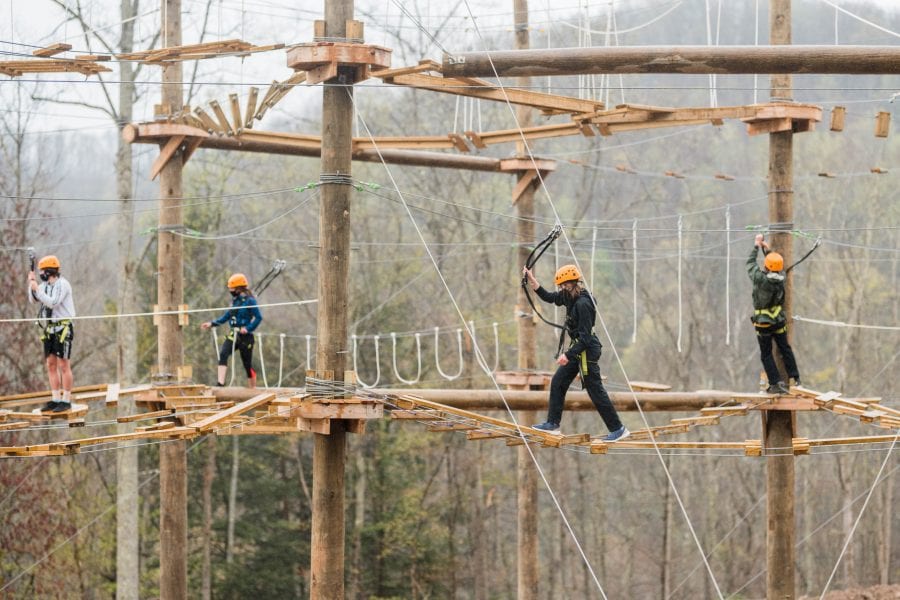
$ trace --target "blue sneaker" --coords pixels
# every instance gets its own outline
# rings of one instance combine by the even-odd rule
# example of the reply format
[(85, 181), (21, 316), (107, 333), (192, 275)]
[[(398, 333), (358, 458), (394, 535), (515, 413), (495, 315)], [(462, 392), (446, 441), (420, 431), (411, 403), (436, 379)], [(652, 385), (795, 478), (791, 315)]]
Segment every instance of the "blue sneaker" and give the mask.
[(559, 424), (553, 423), (548, 421), (543, 423), (532, 426), (532, 428), (538, 430), (543, 431), (549, 433), (560, 433), (560, 428)]
[(610, 432), (603, 440), (605, 442), (614, 442), (621, 441), (629, 437), (631, 433), (624, 425), (615, 431)]

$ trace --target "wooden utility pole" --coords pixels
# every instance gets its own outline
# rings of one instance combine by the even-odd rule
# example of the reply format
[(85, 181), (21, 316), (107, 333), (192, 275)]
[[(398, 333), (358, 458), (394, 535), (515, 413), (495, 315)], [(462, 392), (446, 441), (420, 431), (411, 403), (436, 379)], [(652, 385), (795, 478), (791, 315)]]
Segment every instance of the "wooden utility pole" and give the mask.
[[(187, 597), (187, 464), (186, 441), (178, 440), (160, 444), (160, 596), (162, 600), (180, 600)], [(182, 160), (177, 153), (175, 159), (168, 162), (160, 173), (160, 201), (158, 237), (158, 305), (163, 312), (177, 309), (183, 303), (183, 241), (175, 232), (182, 227)], [(183, 362), (183, 338), (178, 314), (157, 315), (158, 329), (158, 374), (171, 380)], [(182, 64), (178, 60), (162, 67), (161, 109), (169, 113), (179, 110), (183, 107)], [(161, 8), (163, 17), (162, 45), (167, 47), (181, 45), (181, 0), (162, 0)]]
[[(350, 247), (350, 183), (352, 152), (353, 90), (354, 74), (346, 67), (338, 67), (337, 76), (325, 82), (323, 93), (321, 170), (320, 180), (322, 184), (320, 197), (316, 371), (322, 373), (331, 371), (335, 380), (343, 380), (347, 354)], [(315, 434), (314, 450), (311, 543), (311, 598), (342, 600), (344, 596), (344, 481), (346, 457), (346, 433), (344, 420), (332, 420), (329, 435)], [(353, 0), (325, 0), (324, 38), (331, 40), (348, 39), (348, 21), (352, 21), (354, 12)]]
[[(796, 425), (793, 411), (773, 410), (764, 412), (764, 429), (763, 436), (766, 458), (767, 492), (767, 599), (782, 600), (795, 598), (795, 476), (792, 440), (796, 435)], [(783, 255), (786, 266), (791, 264), (793, 255), (792, 240), (789, 230), (793, 228), (793, 132), (785, 131), (770, 134), (769, 155), (769, 216), (772, 229), (783, 231), (772, 235), (772, 247)], [(791, 45), (791, 0), (770, 0), (770, 43)], [(792, 102), (792, 75), (772, 75), (771, 80), (771, 96), (773, 101)], [(790, 326), (792, 299), (792, 275), (788, 272), (785, 287), (784, 313), (788, 316)]]
[(778, 40), (772, 39), (770, 46), (630, 46), (498, 51), (463, 53), (443, 56), (442, 73), (447, 77), (495, 76), (495, 71), (500, 76), (541, 76), (583, 74), (669, 73), (706, 74), (800, 73), (809, 74), (900, 74), (900, 46), (780, 46)]
[[(527, 446), (523, 445), (517, 451), (517, 527), (518, 531), (517, 596), (519, 600), (535, 600), (538, 596), (540, 570), (538, 558), (538, 476), (536, 466)], [(517, 326), (518, 370), (527, 372), (536, 370), (536, 354), (535, 323), (525, 296), (525, 290), (520, 286), (517, 295)], [(526, 244), (535, 239), (534, 214), (534, 200), (535, 184), (528, 186), (518, 198), (513, 198), (517, 208), (517, 238), (520, 244), (518, 254), (519, 264), (525, 265), (529, 252)], [(515, 42), (517, 51), (530, 48), (528, 4), (526, 0), (514, 0)], [(516, 113), (519, 128), (526, 128), (532, 125), (532, 109), (517, 104)], [(534, 411), (519, 412), (518, 420), (526, 426), (537, 422), (538, 413)], [(527, 159), (528, 153), (524, 143), (520, 141), (517, 145), (516, 158)], [(516, 85), (527, 90), (530, 82), (528, 77), (517, 78)], [(518, 181), (527, 174), (519, 170), (516, 174)]]

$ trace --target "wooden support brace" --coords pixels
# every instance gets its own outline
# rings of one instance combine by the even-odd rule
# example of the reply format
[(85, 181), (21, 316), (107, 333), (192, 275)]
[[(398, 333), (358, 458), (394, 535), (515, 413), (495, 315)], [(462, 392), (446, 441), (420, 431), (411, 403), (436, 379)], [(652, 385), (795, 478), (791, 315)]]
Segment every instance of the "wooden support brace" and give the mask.
[(530, 169), (521, 174), (512, 193), (512, 204), (515, 205), (520, 197), (534, 184), (537, 177), (537, 171), (534, 169)]
[(72, 46), (69, 44), (61, 43), (57, 43), (46, 47), (35, 50), (31, 53), (35, 56), (47, 58), (71, 50)]
[(830, 130), (836, 132), (840, 132), (844, 130), (846, 114), (846, 107), (842, 106), (834, 106), (831, 112), (830, 125)]
[(889, 134), (891, 113), (882, 111), (876, 115), (875, 134), (876, 137), (886, 138)]
[(793, 131), (793, 121), (789, 116), (782, 118), (777, 118), (760, 120), (747, 123), (747, 131), (748, 135), (752, 136), (771, 133), (789, 131)]
[(151, 181), (155, 179), (172, 158), (179, 149), (182, 143), (185, 139), (185, 135), (177, 135), (169, 138), (166, 143), (162, 147), (158, 156), (151, 167), (150, 176)]

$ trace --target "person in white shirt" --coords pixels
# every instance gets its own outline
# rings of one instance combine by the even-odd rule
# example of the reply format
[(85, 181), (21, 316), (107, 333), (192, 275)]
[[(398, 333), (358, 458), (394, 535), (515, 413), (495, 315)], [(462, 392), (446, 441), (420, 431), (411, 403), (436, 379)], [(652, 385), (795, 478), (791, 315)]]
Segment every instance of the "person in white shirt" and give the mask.
[(76, 317), (71, 285), (60, 273), (60, 262), (56, 256), (49, 255), (39, 259), (38, 268), (41, 284), (33, 271), (28, 274), (29, 289), (28, 296), (30, 303), (39, 303), (41, 306), (38, 318), (51, 391), (51, 400), (41, 410), (59, 413), (71, 409), (71, 393), (73, 385), (73, 377), (70, 361), (74, 331), (72, 317)]

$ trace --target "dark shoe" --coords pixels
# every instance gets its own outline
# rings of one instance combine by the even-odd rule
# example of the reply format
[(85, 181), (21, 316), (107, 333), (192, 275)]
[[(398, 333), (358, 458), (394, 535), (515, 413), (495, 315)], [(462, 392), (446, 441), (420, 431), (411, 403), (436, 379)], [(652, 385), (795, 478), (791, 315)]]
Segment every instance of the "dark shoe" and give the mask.
[(630, 432), (624, 425), (615, 431), (610, 432), (603, 440), (605, 442), (611, 442), (622, 441), (630, 436)]
[(803, 385), (802, 384), (800, 379), (799, 377), (794, 379), (794, 385), (795, 387), (799, 387)]
[(553, 423), (548, 421), (543, 423), (532, 426), (532, 428), (549, 433), (560, 433), (560, 428), (559, 424)]
[(71, 410), (72, 406), (70, 402), (59, 402), (56, 407), (51, 411), (55, 413), (60, 413), (65, 412)]
[(766, 391), (771, 394), (788, 394), (789, 390), (784, 382), (780, 381), (775, 384), (769, 385)]
[(50, 412), (54, 411), (57, 407), (59, 403), (58, 401), (52, 400), (54, 401), (47, 402), (41, 409), (42, 412)]

